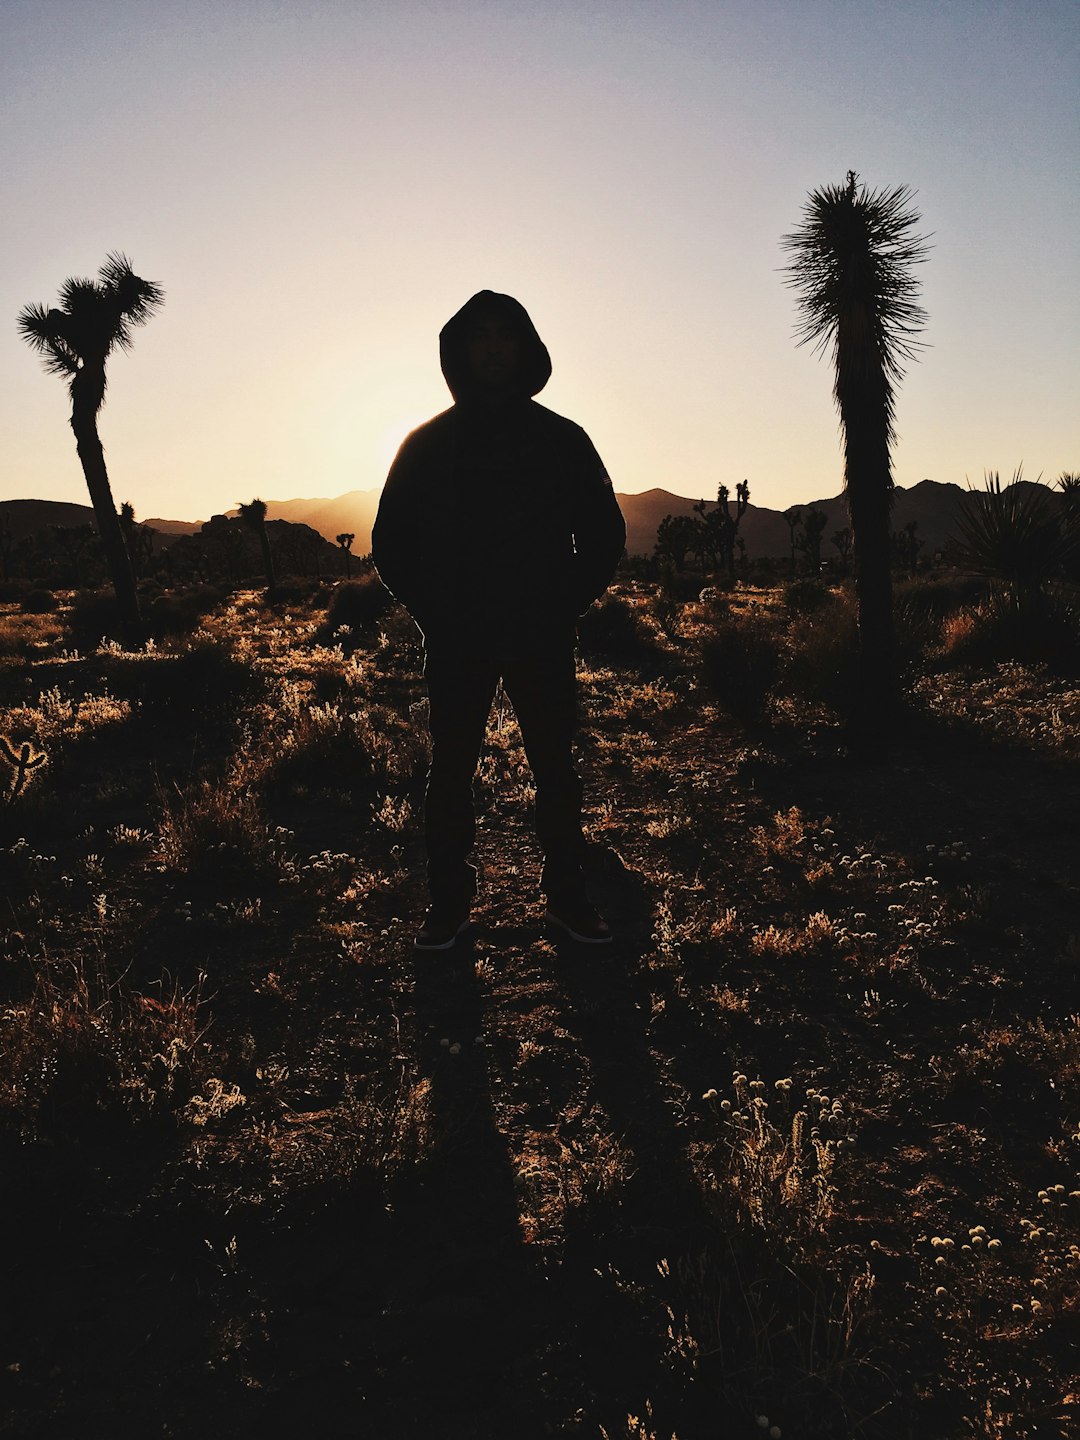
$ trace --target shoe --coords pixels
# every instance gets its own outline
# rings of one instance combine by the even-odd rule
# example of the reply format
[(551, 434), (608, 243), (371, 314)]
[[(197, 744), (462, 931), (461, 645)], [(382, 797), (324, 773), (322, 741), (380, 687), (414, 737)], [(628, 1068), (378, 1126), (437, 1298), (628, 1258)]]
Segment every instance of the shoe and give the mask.
[(453, 948), (458, 938), (469, 926), (471, 917), (468, 907), (449, 908), (432, 905), (429, 909), (414, 942), (415, 949), (422, 951), (445, 951)]
[(568, 903), (558, 902), (549, 899), (545, 913), (545, 920), (561, 929), (578, 943), (596, 945), (612, 943), (613, 933), (608, 924), (588, 900), (583, 899)]

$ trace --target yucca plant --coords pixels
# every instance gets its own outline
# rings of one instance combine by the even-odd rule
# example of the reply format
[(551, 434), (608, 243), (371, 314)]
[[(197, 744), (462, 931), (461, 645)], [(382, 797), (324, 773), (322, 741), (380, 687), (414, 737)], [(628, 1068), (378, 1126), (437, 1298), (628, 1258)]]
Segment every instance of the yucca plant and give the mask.
[(997, 582), (1000, 596), (1022, 617), (1030, 617), (1040, 606), (1046, 585), (1059, 575), (1076, 551), (1080, 538), (1074, 528), (1063, 523), (1053, 504), (1050, 491), (1041, 485), (1024, 482), (1020, 465), (1007, 485), (1003, 485), (998, 472), (986, 472), (982, 490), (971, 489), (964, 495), (956, 524), (963, 562), (973, 572)]
[(134, 574), (113, 498), (96, 420), (106, 394), (106, 361), (114, 349), (131, 349), (134, 327), (145, 323), (163, 303), (165, 293), (159, 286), (136, 275), (124, 254), (112, 253), (99, 271), (97, 280), (69, 277), (60, 288), (60, 309), (31, 303), (18, 314), (17, 325), (21, 336), (44, 357), (46, 371), (67, 378), (72, 403), (71, 424), (114, 589), (125, 640), (133, 645), (141, 641), (141, 626)]
[(266, 525), (267, 503), (257, 497), (248, 503), (239, 505), (239, 516), (243, 524), (255, 534), (258, 539), (267, 583), (267, 593), (272, 596), (276, 586), (276, 578), (272, 552)]
[(852, 732), (864, 750), (883, 750), (896, 701), (896, 673), (890, 572), (891, 446), (895, 438), (895, 388), (918, 347), (913, 337), (924, 324), (913, 267), (926, 257), (926, 242), (912, 233), (920, 218), (910, 207), (912, 193), (907, 186), (869, 192), (852, 170), (843, 186), (825, 186), (809, 194), (801, 227), (781, 240), (791, 258), (786, 281), (796, 292), (801, 319), (797, 332), (800, 344), (813, 343), (818, 353), (831, 352), (835, 370), (834, 394), (844, 440), (844, 491), (851, 522), (859, 633), (860, 681)]

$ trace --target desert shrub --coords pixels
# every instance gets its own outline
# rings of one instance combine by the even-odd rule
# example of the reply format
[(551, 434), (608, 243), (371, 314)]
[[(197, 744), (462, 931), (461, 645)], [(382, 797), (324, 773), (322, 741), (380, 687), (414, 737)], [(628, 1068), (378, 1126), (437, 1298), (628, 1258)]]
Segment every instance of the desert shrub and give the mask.
[(54, 613), (59, 607), (59, 601), (51, 590), (43, 588), (35, 588), (26, 593), (22, 599), (22, 609), (28, 614), (41, 614)]
[(844, 711), (850, 700), (856, 672), (858, 652), (857, 614), (853, 597), (848, 592), (837, 592), (815, 612), (794, 617), (788, 629), (786, 651), (783, 665), (782, 686), (785, 691), (825, 703)]
[(962, 496), (962, 507), (956, 523), (964, 562), (973, 572), (993, 578), (1005, 591), (1018, 611), (1035, 606), (1044, 587), (1064, 570), (1080, 543), (1080, 535), (1064, 524), (1054, 508), (1051, 492), (1041, 486), (1023, 483), (1019, 468), (1008, 485), (1002, 485), (998, 473), (988, 473), (982, 490), (973, 490)]
[(324, 577), (306, 577), (290, 576), (276, 583), (272, 593), (267, 596), (272, 608), (277, 609), (287, 605), (300, 603), (311, 600), (324, 592), (329, 582)]
[(755, 611), (738, 613), (721, 604), (713, 609), (707, 631), (702, 639), (698, 667), (698, 678), (702, 688), (733, 716), (744, 721), (758, 721), (764, 716), (769, 696), (780, 671), (782, 644), (776, 625), (766, 616)]
[(658, 579), (664, 591), (678, 601), (685, 603), (697, 600), (702, 589), (708, 584), (716, 584), (715, 580), (710, 581), (699, 571), (691, 571), (684, 569), (676, 569), (673, 565), (663, 563), (659, 566)]
[(993, 591), (977, 604), (962, 607), (945, 618), (939, 629), (941, 650), (946, 661), (954, 665), (983, 665), (1012, 660), (1047, 664), (1055, 668), (1072, 669), (1080, 659), (1080, 609), (1075, 594), (1063, 589), (1050, 591), (1041, 597), (1036, 618), (1031, 609), (1015, 605), (1009, 596), (998, 590)]
[(618, 596), (607, 596), (578, 619), (578, 639), (581, 652), (589, 658), (629, 659), (640, 658), (654, 651), (654, 643), (635, 606)]
[(160, 987), (160, 998), (135, 993), (80, 956), (59, 966), (39, 967), (33, 992), (5, 1010), (4, 1044), (0, 1049), (0, 1118), (23, 1136), (69, 1134), (84, 1140), (93, 1127), (125, 1125), (175, 1110), (188, 1098), (199, 1057), (200, 1020), (198, 986), (187, 993)]
[(153, 597), (145, 607), (145, 619), (148, 633), (156, 639), (189, 634), (196, 629), (200, 621), (223, 601), (227, 592), (218, 586), (202, 584), (163, 592)]
[(802, 577), (788, 582), (783, 588), (783, 601), (788, 610), (796, 614), (811, 614), (820, 609), (829, 599), (830, 591), (819, 579), (808, 577)]
[(228, 725), (267, 696), (269, 684), (263, 674), (250, 664), (235, 657), (227, 645), (210, 638), (196, 642), (180, 654), (111, 656), (105, 664), (113, 691), (139, 706), (144, 719), (162, 727), (218, 728)]
[(907, 609), (911, 614), (926, 615), (939, 623), (960, 607), (976, 604), (989, 594), (990, 585), (986, 578), (964, 571), (947, 569), (895, 581), (893, 586), (894, 604)]
[(268, 792), (331, 791), (371, 802), (387, 787), (392, 772), (394, 748), (386, 725), (374, 726), (368, 711), (350, 712), (332, 703), (307, 707), (297, 715), (291, 729), (267, 757), (261, 771), (261, 781)]
[(335, 586), (322, 632), (332, 635), (344, 626), (361, 635), (374, 629), (394, 604), (393, 598), (376, 574), (370, 573)]
[(64, 632), (59, 619), (45, 614), (32, 617), (22, 611), (10, 611), (0, 616), (0, 655), (41, 658), (44, 652), (59, 642)]
[(68, 626), (75, 648), (84, 653), (91, 652), (105, 641), (121, 639), (122, 629), (115, 593), (108, 589), (84, 590), (77, 593), (67, 616)]
[(15, 578), (0, 582), (0, 604), (22, 603), (30, 592), (31, 588), (30, 583), (26, 579)]
[(210, 884), (220, 893), (264, 882), (279, 870), (280, 849), (255, 796), (249, 790), (233, 785), (202, 782), (193, 789), (162, 798), (162, 815), (158, 830), (157, 855), (166, 868)]

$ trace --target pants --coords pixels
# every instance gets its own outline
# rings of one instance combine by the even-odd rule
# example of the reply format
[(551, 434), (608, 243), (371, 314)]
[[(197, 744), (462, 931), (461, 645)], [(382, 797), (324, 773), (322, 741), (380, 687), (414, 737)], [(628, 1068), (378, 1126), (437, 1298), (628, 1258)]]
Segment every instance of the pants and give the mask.
[(576, 721), (576, 676), (573, 647), (554, 645), (520, 657), (455, 652), (427, 654), (425, 672), (429, 695), (432, 760), (425, 801), (425, 829), (431, 902), (455, 907), (471, 898), (476, 888), (476, 870), (467, 860), (476, 838), (472, 786), (484, 738), (486, 724), (499, 679), (514, 708), (536, 787), (535, 825), (544, 860), (541, 887), (549, 899), (577, 898), (583, 894), (582, 863), (585, 845), (581, 824), (582, 784), (573, 764), (572, 747)]

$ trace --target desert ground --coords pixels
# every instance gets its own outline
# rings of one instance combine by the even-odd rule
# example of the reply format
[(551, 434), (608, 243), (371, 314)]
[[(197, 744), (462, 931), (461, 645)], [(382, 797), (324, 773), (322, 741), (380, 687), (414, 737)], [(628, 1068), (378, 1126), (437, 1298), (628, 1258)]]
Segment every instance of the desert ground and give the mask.
[(592, 892), (617, 933), (611, 948), (565, 944), (543, 926), (528, 770), (511, 708), (496, 702), (476, 786), (483, 879), (472, 932), (450, 954), (416, 954), (411, 940), (425, 904), (420, 816), (427, 759), (420, 641), (407, 617), (358, 580), (347, 603), (330, 582), (208, 592), (137, 653), (99, 634), (74, 593), (35, 611), (16, 598), (0, 605), (0, 706), (8, 791), (0, 815), (0, 1199), (6, 1247), (0, 1434), (23, 1437), (590, 1437), (594, 1440), (697, 1440), (758, 1435), (904, 1440), (1070, 1436), (1080, 1412), (1080, 679), (1070, 655), (995, 651), (976, 587), (949, 575), (900, 586), (903, 722), (886, 756), (859, 759), (845, 746), (842, 719), (854, 618), (838, 586), (670, 587), (627, 575), (582, 623), (579, 670)]

